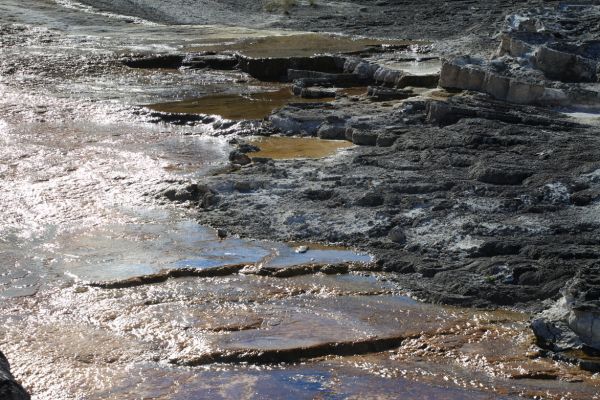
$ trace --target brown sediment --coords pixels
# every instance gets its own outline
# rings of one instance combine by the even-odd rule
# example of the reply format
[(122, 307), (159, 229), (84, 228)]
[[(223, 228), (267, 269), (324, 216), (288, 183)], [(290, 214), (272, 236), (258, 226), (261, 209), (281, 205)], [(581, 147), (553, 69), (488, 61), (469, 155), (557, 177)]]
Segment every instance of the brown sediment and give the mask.
[(346, 274), (351, 271), (375, 271), (377, 270), (374, 264), (356, 263), (344, 263), (340, 264), (322, 264), (302, 265), (283, 268), (262, 268), (261, 271), (265, 271), (266, 274), (275, 277), (283, 278), (295, 276), (306, 275), (317, 273), (322, 273), (331, 275), (336, 274)]
[[(191, 366), (205, 366), (191, 370), (201, 380), (219, 384), (212, 372), (229, 368), (243, 368), (240, 364), (268, 365), (268, 370), (281, 363), (306, 363), (306, 369), (326, 365), (336, 372), (347, 369), (373, 377), (386, 376), (390, 385), (401, 385), (404, 379), (429, 385), (439, 385), (516, 396), (520, 393), (544, 394), (544, 398), (559, 399), (567, 388), (576, 399), (589, 399), (597, 379), (564, 365), (556, 365), (550, 360), (528, 355), (531, 335), (527, 335), (527, 315), (505, 311), (478, 311), (408, 302), (396, 296), (364, 296), (354, 291), (325, 290), (352, 282), (343, 277), (317, 275), (309, 279), (261, 277), (237, 275), (198, 281), (191, 279), (174, 280), (151, 288), (126, 288), (112, 292), (93, 290), (82, 292), (67, 288), (51, 293), (43, 293), (33, 300), (12, 300), (36, 302), (40, 305), (43, 317), (27, 320), (15, 319), (16, 326), (5, 326), (0, 338), (16, 337), (6, 345), (21, 365), (42, 364), (44, 368), (66, 368), (77, 376), (106, 368), (123, 374), (122, 382), (130, 382), (130, 372), (148, 364), (158, 368), (169, 363), (173, 376), (168, 382), (178, 379)], [(147, 378), (160, 379), (161, 370), (144, 372)], [(19, 343), (26, 343), (29, 352), (17, 353)], [(59, 315), (63, 325), (56, 327), (51, 315)], [(18, 330), (24, 332), (24, 339), (10, 334)], [(87, 391), (97, 383), (83, 382)], [(62, 299), (57, 302), (46, 301), (45, 296)], [(22, 308), (12, 307), (12, 313), (18, 314)], [(382, 280), (372, 284), (384, 289)], [(149, 353), (150, 361), (140, 357)], [(37, 376), (26, 381), (32, 385)], [(114, 393), (121, 393), (122, 388), (116, 387)]]
[(417, 94), (429, 98), (436, 100), (443, 101), (463, 93), (462, 91), (456, 90), (437, 89), (421, 88), (414, 88), (413, 91)]
[(225, 326), (219, 326), (207, 329), (207, 331), (219, 333), (222, 332), (237, 332), (247, 330), (259, 329), (264, 320), (260, 318), (255, 321), (251, 323), (245, 324), (237, 324)]
[(183, 268), (163, 270), (155, 274), (144, 275), (125, 279), (103, 282), (89, 282), (88, 286), (106, 289), (122, 289), (165, 282), (170, 279), (193, 277), (202, 278), (221, 277), (236, 274), (245, 269), (253, 266), (258, 267), (255, 274), (280, 278), (323, 273), (328, 275), (339, 274), (346, 274), (352, 271), (367, 271), (374, 272), (378, 271), (374, 263), (340, 263), (338, 264), (312, 264), (283, 267), (262, 267), (251, 264), (238, 264), (204, 269), (190, 268)]
[(157, 111), (170, 113), (193, 114), (218, 115), (226, 119), (233, 120), (261, 120), (268, 116), (272, 111), (285, 105), (291, 103), (313, 103), (330, 101), (334, 99), (320, 99), (317, 101), (313, 99), (305, 99), (300, 97), (294, 96), (289, 87), (285, 86), (278, 90), (255, 93), (241, 94), (218, 94), (206, 96), (201, 98), (172, 102), (147, 105), (147, 108)]
[(583, 350), (579, 349), (573, 349), (560, 353), (555, 353), (544, 350), (542, 354), (557, 361), (570, 363), (577, 366), (582, 369), (594, 373), (598, 373), (600, 370), (600, 357), (594, 349), (593, 354), (590, 354)]
[(301, 57), (328, 53), (353, 53), (367, 51), (378, 48), (382, 49), (389, 48), (407, 48), (411, 45), (418, 44), (427, 44), (423, 42), (400, 40), (385, 40), (365, 38), (355, 38), (347, 36), (311, 33), (282, 36), (273, 36), (247, 39), (228, 44), (204, 45), (189, 49), (193, 51), (209, 51), (222, 52), (226, 51), (237, 52), (249, 57), (262, 58)]
[[(376, 373), (383, 369), (388, 377), (401, 377), (427, 383), (452, 382), (455, 386), (475, 388), (500, 395), (511, 395), (532, 398), (565, 399), (580, 399), (597, 398), (589, 395), (596, 392), (599, 384), (596, 376), (571, 365), (555, 362), (542, 356), (533, 345), (534, 339), (527, 327), (528, 319), (526, 314), (501, 310), (497, 311), (473, 311), (469, 319), (457, 320), (455, 325), (446, 326), (434, 332), (424, 332), (420, 336), (406, 339), (396, 350), (387, 353), (364, 355), (340, 361), (362, 365)], [(430, 365), (429, 369), (421, 371), (422, 365)]]
[(155, 274), (140, 276), (126, 279), (107, 282), (90, 282), (89, 286), (107, 289), (119, 289), (128, 288), (150, 284), (162, 283), (171, 278), (196, 277), (214, 277), (230, 275), (238, 272), (244, 268), (247, 264), (239, 264), (235, 265), (225, 266), (205, 269), (189, 268), (166, 270), (161, 271)]
[(325, 140), (317, 138), (279, 137), (272, 136), (272, 137), (259, 138), (250, 143), (260, 148), (259, 152), (249, 154), (254, 158), (291, 159), (307, 158), (314, 159), (326, 157), (334, 154), (337, 150), (351, 147), (352, 143), (346, 141), (336, 140)]
[(392, 336), (394, 337), (378, 338), (376, 337), (363, 340), (346, 342), (330, 342), (308, 347), (271, 350), (259, 350), (253, 351), (243, 350), (220, 353), (219, 352), (207, 354), (196, 358), (179, 362), (175, 360), (173, 363), (178, 365), (191, 366), (197, 366), (216, 363), (237, 363), (244, 362), (256, 364), (295, 363), (296, 362), (331, 355), (340, 356), (357, 355), (381, 352), (399, 347), (406, 338), (402, 336)]
[(368, 87), (366, 86), (357, 86), (353, 87), (343, 88), (338, 91), (339, 95), (353, 96), (357, 96), (366, 95), (367, 93)]

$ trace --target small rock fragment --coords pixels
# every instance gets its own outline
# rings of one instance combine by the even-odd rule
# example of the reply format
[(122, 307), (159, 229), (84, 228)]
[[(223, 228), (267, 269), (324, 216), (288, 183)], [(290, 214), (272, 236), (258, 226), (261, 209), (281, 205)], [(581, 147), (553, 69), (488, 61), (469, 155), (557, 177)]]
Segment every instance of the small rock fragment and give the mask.
[(303, 246), (299, 246), (295, 248), (295, 253), (299, 254), (303, 254), (309, 251), (309, 247), (304, 245)]
[(239, 151), (235, 150), (230, 153), (229, 157), (229, 161), (234, 164), (241, 165), (247, 165), (251, 163), (251, 161), (250, 157), (243, 153)]
[(404, 231), (400, 226), (396, 226), (389, 232), (388, 236), (391, 241), (398, 244), (405, 244), (407, 240), (407, 239), (406, 235)]

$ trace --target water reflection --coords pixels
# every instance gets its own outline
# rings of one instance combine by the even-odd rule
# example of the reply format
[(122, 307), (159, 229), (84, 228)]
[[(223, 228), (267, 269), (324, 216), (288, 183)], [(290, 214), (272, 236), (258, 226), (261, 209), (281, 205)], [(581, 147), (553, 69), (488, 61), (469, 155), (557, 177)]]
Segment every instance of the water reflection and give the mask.
[(236, 264), (260, 264), (266, 267), (282, 267), (316, 263), (320, 264), (350, 262), (370, 262), (372, 257), (347, 250), (310, 250), (303, 254), (294, 253), (294, 248), (285, 244), (265, 241), (243, 240), (236, 238), (219, 239), (215, 231), (199, 225), (190, 219), (178, 222), (171, 222), (121, 225), (109, 226), (99, 229), (61, 237), (58, 241), (59, 245), (54, 253), (57, 261), (53, 269), (62, 269), (68, 275), (84, 281), (112, 281), (153, 274), (165, 269), (190, 268), (205, 269)]

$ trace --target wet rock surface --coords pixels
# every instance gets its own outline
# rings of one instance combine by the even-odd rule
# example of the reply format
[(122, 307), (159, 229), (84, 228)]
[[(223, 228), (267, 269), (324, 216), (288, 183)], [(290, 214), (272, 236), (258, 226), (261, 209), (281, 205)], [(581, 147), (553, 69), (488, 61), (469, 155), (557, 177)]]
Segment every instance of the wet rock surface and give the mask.
[[(424, 124), (427, 114), (404, 110), (418, 108), (405, 102), (402, 107), (383, 109), (379, 120), (372, 110), (365, 127), (354, 128), (352, 112), (364, 117), (362, 108), (351, 103), (333, 105), (336, 114), (347, 113), (346, 129), (353, 130), (352, 141), (362, 146), (329, 158), (326, 162), (305, 160), (258, 164), (228, 175), (227, 179), (261, 182), (261, 187), (249, 193), (218, 191), (220, 176), (203, 181), (218, 192), (223, 201), (198, 215), (202, 222), (231, 229), (246, 236), (277, 236), (292, 240), (322, 241), (352, 245), (376, 253), (382, 268), (418, 274), (401, 278), (413, 282), (415, 294), (433, 300), (466, 305), (515, 305), (539, 307), (538, 299), (553, 298), (579, 268), (595, 263), (597, 239), (594, 202), (582, 207), (572, 204), (571, 195), (586, 187), (595, 187), (597, 137), (585, 126), (562, 127), (558, 113), (541, 126), (484, 118), (465, 118), (444, 127)], [(392, 147), (375, 147), (379, 132), (370, 137), (371, 128), (397, 137)], [(407, 241), (400, 246), (389, 238), (389, 231), (398, 226), (405, 230)], [(307, 195), (312, 189), (328, 195), (317, 197)], [(528, 118), (513, 108), (511, 117)], [(294, 112), (289, 107), (273, 118)], [(461, 103), (456, 97), (452, 103)], [(320, 109), (314, 117), (317, 122)]]
[[(349, 140), (360, 146), (322, 161), (305, 160), (256, 163), (227, 175), (227, 180), (261, 182), (250, 192), (219, 190), (223, 176), (203, 180), (219, 194), (220, 202), (198, 214), (200, 222), (228, 229), (247, 237), (270, 237), (346, 244), (374, 253), (380, 270), (400, 272), (396, 279), (411, 289), (413, 295), (430, 301), (467, 306), (511, 306), (538, 312), (559, 296), (573, 276), (584, 271), (594, 271), (598, 255), (598, 205), (593, 194), (598, 190), (598, 141), (594, 128), (580, 124), (547, 107), (508, 104), (515, 103), (547, 105), (560, 98), (560, 87), (524, 87), (522, 82), (486, 71), (507, 69), (494, 61), (483, 68), (469, 57), (442, 65), (440, 87), (487, 92), (488, 96), (457, 92), (439, 100), (427, 93), (415, 98), (410, 90), (392, 89), (403, 75), (373, 61), (350, 58), (345, 60), (344, 71), (384, 86), (369, 88), (369, 96), (383, 102), (366, 102), (366, 98), (344, 97), (327, 104), (289, 105), (272, 113), (267, 124), (277, 133)], [(596, 346), (595, 313), (579, 305), (564, 322), (592, 347)], [(539, 10), (540, 18), (559, 21), (585, 14), (584, 25), (596, 17), (596, 8), (582, 7)], [(506, 19), (514, 37), (530, 28), (519, 13)], [(568, 47), (569, 40), (581, 40), (577, 33), (558, 35), (564, 27), (558, 23), (552, 40)], [(586, 301), (597, 302), (593, 289)], [(581, 87), (565, 86), (571, 94)], [(533, 75), (541, 61), (534, 61)], [(523, 70), (519, 78), (530, 72)]]
[[(265, 14), (259, 3), (218, 2), (191, 13), (207, 3), (127, 2), (98, 1), (90, 9), (76, 2), (5, 1), (0, 7), (1, 34), (0, 175), (2, 223), (0, 227), (0, 347), (12, 362), (12, 374), (38, 399), (319, 398), (507, 398), (592, 399), (598, 397), (597, 355), (598, 163), (596, 128), (539, 105), (515, 105), (486, 95), (434, 87), (448, 77), (439, 56), (453, 54), (490, 55), (499, 42), (491, 36), (505, 25), (505, 12), (526, 5), (522, 2), (453, 2), (453, 8), (438, 2), (334, 2), (311, 7), (301, 1), (286, 14)], [(409, 38), (445, 38), (437, 43), (377, 40), (213, 26), (173, 27), (152, 22), (196, 23), (233, 14), (228, 24), (243, 12), (245, 24), (294, 27), (321, 29)], [(594, 13), (573, 12), (593, 37)], [(285, 99), (262, 110), (238, 105), (272, 101), (279, 93)], [(518, 309), (527, 313), (476, 310), (457, 306)], [(223, 111), (232, 98), (238, 114), (228, 120)], [(148, 110), (140, 104), (168, 105), (169, 111)], [(0, 377), (13, 381), (2, 361)], [(589, 46), (570, 61), (589, 56)], [(514, 96), (528, 95), (521, 85)], [(528, 315), (542, 311), (531, 324)], [(556, 9), (543, 14), (555, 19)]]
[[(241, 381), (249, 380), (242, 386), (253, 395), (276, 398), (324, 395), (346, 397), (372, 395), (374, 389), (381, 398), (395, 398), (400, 392), (413, 399), (427, 396), (474, 399), (489, 398), (490, 393), (501, 398), (544, 393), (546, 398), (559, 399), (567, 390), (574, 399), (591, 398), (598, 387), (597, 378), (574, 367), (539, 357), (527, 327), (527, 316), (518, 313), (477, 311), (421, 304), (401, 295), (391, 273), (316, 274), (284, 277), (272, 277), (244, 273), (212, 278), (187, 277), (159, 283), (110, 289), (80, 285), (48, 291), (35, 297), (10, 300), (2, 305), (3, 318), (14, 321), (0, 329), (0, 342), (16, 360), (16, 371), (25, 377), (26, 386), (40, 398), (116, 397), (135, 398), (141, 394), (162, 398), (183, 398), (204, 389), (200, 397), (228, 398)], [(185, 389), (174, 382), (186, 382)]]

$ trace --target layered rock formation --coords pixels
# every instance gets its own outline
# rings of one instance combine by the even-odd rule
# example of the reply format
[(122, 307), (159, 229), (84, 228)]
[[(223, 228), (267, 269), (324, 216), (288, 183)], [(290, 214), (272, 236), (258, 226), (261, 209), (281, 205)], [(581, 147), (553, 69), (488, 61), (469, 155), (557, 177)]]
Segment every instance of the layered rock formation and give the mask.
[[(258, 79), (292, 82), (294, 95), (314, 99), (337, 96), (334, 102), (291, 104), (272, 113), (261, 125), (261, 134), (278, 134), (348, 140), (361, 147), (327, 162), (254, 160), (241, 149), (232, 156), (242, 168), (226, 178), (252, 190), (231, 190), (219, 176), (204, 183), (210, 188), (211, 202), (201, 204), (200, 222), (252, 237), (344, 243), (376, 254), (379, 268), (400, 273), (398, 280), (424, 300), (470, 306), (514, 306), (539, 314), (532, 324), (540, 345), (564, 358), (567, 350), (580, 349), (590, 354), (600, 350), (597, 318), (600, 300), (596, 289), (598, 251), (599, 141), (595, 128), (583, 125), (555, 110), (555, 106), (600, 108), (600, 62), (600, 6), (561, 6), (519, 12), (507, 18), (496, 50), (487, 57), (460, 54), (446, 58), (439, 71), (414, 72), (406, 62), (422, 65), (436, 58), (424, 48), (406, 49), (401, 53), (382, 56), (347, 54), (314, 57), (252, 58), (237, 55), (238, 67)], [(344, 94), (339, 88), (370, 85), (362, 96)], [(585, 368), (596, 370), (596, 364), (570, 357)], [(427, 90), (438, 85), (442, 90)]]
[(598, 71), (600, 67), (600, 46), (595, 35), (600, 19), (600, 7), (575, 7), (563, 6), (555, 10), (529, 11), (510, 16), (507, 20), (505, 31), (501, 35), (499, 48), (490, 60), (466, 56), (451, 58), (445, 61), (442, 70), (440, 85), (445, 88), (477, 91), (488, 94), (496, 99), (513, 103), (559, 106), (584, 105), (593, 105), (600, 102), (600, 88)]
[[(232, 181), (259, 182), (250, 193), (222, 190), (221, 177), (209, 182), (215, 201), (200, 213), (200, 221), (253, 237), (271, 237), (341, 243), (356, 246), (376, 254), (380, 269), (402, 273), (398, 279), (423, 300), (471, 306), (515, 306), (538, 312), (559, 301), (535, 319), (533, 327), (541, 346), (558, 353), (577, 348), (590, 353), (599, 350), (597, 274), (598, 238), (597, 208), (600, 197), (598, 138), (594, 130), (552, 110), (552, 106), (599, 106), (597, 27), (600, 17), (599, 7), (561, 7), (523, 12), (509, 17), (497, 51), (488, 59), (462, 55), (445, 60), (440, 73), (414, 74), (376, 60), (345, 55), (342, 69), (331, 73), (306, 64), (300, 70), (288, 69), (288, 80), (294, 81), (295, 94), (318, 97), (352, 81), (371, 84), (366, 97), (340, 96), (334, 103), (292, 104), (271, 114), (264, 132), (349, 140), (359, 146), (350, 155), (328, 160), (326, 164), (316, 161), (275, 162), (261, 159), (228, 176)], [(439, 86), (450, 91), (417, 96), (408, 86), (425, 89), (439, 82)], [(585, 368), (595, 370), (596, 364), (573, 358)], [(305, 194), (317, 190), (327, 194), (317, 198)], [(279, 202), (270, 200), (271, 193), (277, 193)]]
[[(600, 371), (600, 363), (596, 360), (582, 359), (569, 355), (569, 351), (574, 349), (583, 350), (586, 354), (596, 355), (600, 354), (600, 266), (596, 264), (580, 269), (574, 278), (570, 280), (562, 291), (562, 296), (552, 307), (537, 315), (532, 322), (532, 327), (541, 346), (551, 349), (558, 354), (560, 358), (580, 364), (584, 368), (596, 372)], [(561, 354), (566, 351), (566, 355)]]

